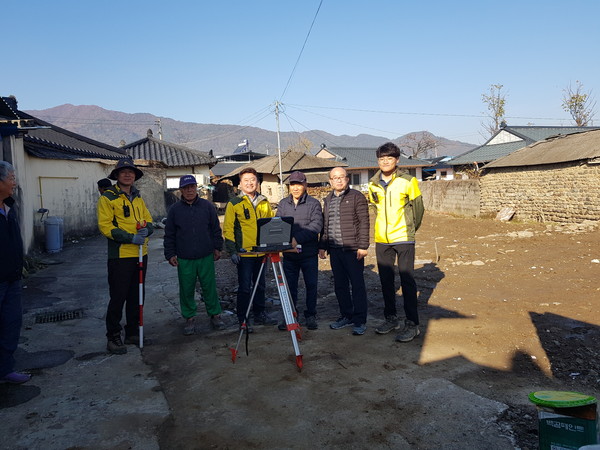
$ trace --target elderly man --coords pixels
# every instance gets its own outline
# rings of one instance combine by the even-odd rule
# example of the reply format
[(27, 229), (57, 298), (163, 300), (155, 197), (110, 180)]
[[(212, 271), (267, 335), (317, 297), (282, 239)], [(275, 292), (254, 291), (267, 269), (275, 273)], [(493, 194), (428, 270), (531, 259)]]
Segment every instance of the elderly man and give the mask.
[[(307, 182), (306, 177), (302, 172), (296, 171), (288, 177), (290, 195), (280, 201), (277, 210), (277, 215), (281, 217), (293, 217), (294, 221), (292, 229), (292, 244), (302, 250), (297, 253), (289, 252), (283, 252), (283, 268), (293, 302), (296, 308), (298, 301), (298, 283), (300, 271), (302, 272), (306, 290), (306, 308), (304, 312), (307, 328), (313, 330), (318, 328), (316, 315), (318, 268), (318, 239), (323, 223), (322, 209), (319, 201), (307, 194)], [(287, 329), (285, 321), (277, 326), (282, 331)]]
[(368, 254), (369, 240), (369, 219), (368, 204), (364, 195), (359, 191), (349, 188), (349, 181), (345, 168), (337, 167), (330, 171), (330, 183), (333, 189), (331, 193), (324, 199), (324, 226), (319, 245), (319, 257), (324, 259), (329, 251), (331, 266), (334, 278), (334, 289), (339, 304), (340, 316), (336, 321), (330, 324), (330, 328), (336, 330), (352, 325), (354, 335), (363, 335), (366, 330), (367, 308), (367, 297), (364, 276), (364, 257)]
[[(106, 316), (107, 340), (107, 350), (114, 354), (125, 354), (127, 350), (125, 344), (139, 345), (139, 268), (138, 263), (139, 247), (142, 246), (143, 254), (143, 273), (142, 280), (145, 280), (147, 261), (147, 238), (153, 231), (152, 218), (138, 189), (132, 184), (143, 176), (143, 172), (133, 164), (131, 159), (126, 158), (118, 161), (109, 178), (118, 182), (105, 191), (99, 199), (97, 205), (99, 230), (108, 239), (108, 278), (110, 297)], [(126, 313), (125, 338), (124, 343), (121, 336), (122, 327), (120, 323), (124, 304)]]
[(409, 342), (420, 334), (417, 304), (417, 288), (414, 276), (415, 244), (415, 234), (421, 224), (424, 212), (423, 202), (416, 177), (400, 171), (397, 166), (401, 151), (394, 143), (388, 142), (377, 149), (376, 153), (380, 170), (369, 181), (370, 202), (377, 208), (375, 227), (375, 238), (378, 269), (384, 300), (384, 311), (385, 321), (375, 329), (378, 334), (386, 334), (400, 327), (396, 311), (396, 294), (394, 268), (397, 259), (404, 304), (405, 319), (403, 328), (396, 337), (397, 342)]
[[(252, 288), (256, 283), (256, 290), (253, 302), (254, 323), (261, 325), (274, 325), (278, 322), (265, 313), (265, 277), (266, 269), (262, 271), (260, 278), (258, 277), (262, 264), (264, 255), (247, 253), (257, 244), (257, 219), (273, 217), (273, 213), (268, 199), (257, 192), (259, 183), (257, 170), (250, 168), (245, 168), (239, 173), (241, 193), (229, 201), (226, 208), (223, 226), (225, 245), (232, 261), (237, 267), (238, 276), (237, 313), (240, 328), (244, 322), (252, 292)], [(253, 332), (252, 327), (247, 327), (247, 332)]]
[(216, 331), (226, 328), (220, 316), (222, 311), (216, 288), (215, 267), (214, 261), (220, 259), (223, 243), (223, 239), (220, 225), (214, 205), (208, 201), (199, 197), (197, 190), (197, 181), (193, 175), (185, 175), (180, 178), (179, 187), (181, 194), (181, 200), (172, 206), (168, 212), (164, 237), (164, 254), (170, 265), (176, 267), (178, 273), (181, 314), (186, 321), (183, 331), (183, 335), (191, 335), (195, 333), (195, 318), (197, 314), (197, 304), (195, 298), (195, 291), (196, 281), (200, 282), (207, 313), (210, 317), (210, 324)]
[(12, 196), (17, 186), (15, 171), (11, 164), (0, 160), (0, 246), (2, 254), (0, 258), (0, 382), (19, 384), (30, 381), (31, 375), (14, 371), (14, 354), (18, 346), (22, 323), (21, 284), (23, 265), (23, 245), (18, 218), (18, 211)]

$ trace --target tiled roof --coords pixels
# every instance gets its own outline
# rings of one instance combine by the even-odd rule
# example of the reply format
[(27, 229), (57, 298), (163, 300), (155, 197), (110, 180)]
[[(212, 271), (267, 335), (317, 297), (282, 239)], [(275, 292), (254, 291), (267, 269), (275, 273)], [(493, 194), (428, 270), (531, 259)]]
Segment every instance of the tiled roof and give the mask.
[[(599, 129), (600, 127), (552, 127), (530, 126), (506, 126), (497, 132), (484, 144), (455, 157), (447, 163), (454, 166), (478, 163), (487, 163), (506, 156), (532, 143), (546, 139), (552, 136), (563, 135), (567, 135), (584, 131)], [(511, 134), (519, 140), (495, 144), (490, 144), (499, 134)]]
[(48, 159), (67, 159), (96, 158), (116, 160), (123, 157), (125, 153), (117, 148), (107, 144), (99, 142), (81, 135), (66, 130), (19, 111), (19, 117), (22, 119), (29, 119), (33, 120), (33, 129), (28, 129), (27, 133), (23, 137), (25, 150), (36, 157)]
[(121, 148), (136, 160), (160, 161), (168, 167), (175, 167), (190, 166), (207, 165), (211, 167), (215, 165), (217, 161), (214, 157), (207, 153), (195, 150), (179, 145), (156, 139), (152, 135), (145, 138), (124, 146)]
[(484, 167), (486, 168), (509, 167), (515, 167), (537, 165), (552, 164), (577, 161), (599, 159), (600, 157), (600, 129), (590, 131), (565, 135), (549, 138), (543, 141), (539, 141), (526, 147), (520, 149), (507, 156), (492, 162)]
[[(328, 147), (323, 150), (335, 155), (335, 160), (348, 164), (348, 169), (357, 168), (378, 168), (378, 164), (376, 154), (376, 148), (352, 147)], [(426, 167), (431, 165), (431, 163), (417, 158), (409, 159), (402, 155), (401, 156), (397, 166), (404, 167)]]
[(11, 101), (11, 98), (0, 97), (0, 120), (17, 120), (20, 118), (18, 113), (19, 113), (15, 106), (13, 101)]

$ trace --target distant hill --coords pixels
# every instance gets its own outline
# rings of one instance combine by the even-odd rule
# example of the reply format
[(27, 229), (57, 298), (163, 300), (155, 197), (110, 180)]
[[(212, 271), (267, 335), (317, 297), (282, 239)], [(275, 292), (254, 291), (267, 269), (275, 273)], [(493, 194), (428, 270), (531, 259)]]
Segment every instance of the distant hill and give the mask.
[[(123, 142), (127, 144), (146, 137), (148, 128), (153, 131), (154, 137), (158, 138), (158, 125), (159, 117), (146, 113), (137, 113), (133, 114), (107, 110), (97, 106), (64, 104), (60, 106), (42, 110), (29, 110), (25, 112), (57, 126), (99, 141), (118, 147)], [(160, 118), (163, 139), (167, 141), (201, 151), (207, 152), (212, 149), (215, 156), (231, 154), (243, 140), (248, 139), (251, 151), (273, 154), (277, 147), (277, 136), (275, 132), (253, 127), (230, 125), (205, 124), (178, 121), (167, 118)], [(362, 134), (355, 136), (342, 135), (336, 136), (320, 130), (312, 130), (299, 133), (293, 132), (280, 132), (282, 151), (299, 143), (299, 137), (312, 143), (311, 151), (315, 153), (324, 142), (328, 147), (376, 147), (390, 140), (384, 137)], [(477, 146), (475, 145), (434, 136), (425, 131), (411, 133), (418, 136), (426, 132), (438, 141), (438, 155), (456, 156)], [(392, 140), (399, 145), (407, 139), (406, 135)]]

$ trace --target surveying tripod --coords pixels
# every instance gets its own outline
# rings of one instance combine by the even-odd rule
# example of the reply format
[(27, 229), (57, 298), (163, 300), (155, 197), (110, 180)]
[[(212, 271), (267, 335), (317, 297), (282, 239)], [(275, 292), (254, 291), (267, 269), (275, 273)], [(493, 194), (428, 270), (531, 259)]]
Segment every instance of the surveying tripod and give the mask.
[(235, 363), (240, 343), (245, 331), (246, 333), (246, 354), (248, 354), (248, 320), (250, 311), (252, 307), (258, 284), (260, 277), (268, 262), (271, 262), (276, 284), (278, 290), (287, 330), (290, 334), (296, 357), (296, 365), (300, 371), (303, 366), (302, 355), (299, 348), (298, 340), (301, 339), (300, 326), (297, 320), (297, 313), (291, 299), (288, 285), (285, 276), (279, 252), (270, 252), (265, 254), (258, 276), (254, 285), (250, 301), (245, 316), (244, 321), (240, 327), (240, 332), (235, 349), (231, 347), (232, 359), (233, 363)]

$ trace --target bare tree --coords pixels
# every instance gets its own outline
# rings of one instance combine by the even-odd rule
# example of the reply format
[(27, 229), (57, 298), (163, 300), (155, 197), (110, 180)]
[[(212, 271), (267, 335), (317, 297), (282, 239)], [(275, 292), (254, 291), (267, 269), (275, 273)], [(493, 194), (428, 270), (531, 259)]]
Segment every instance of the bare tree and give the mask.
[(308, 153), (306, 154), (310, 153), (310, 149), (312, 148), (313, 144), (310, 140), (304, 137), (299, 137), (299, 141), (289, 146), (286, 150), (291, 150), (297, 152)]
[(401, 151), (410, 157), (416, 158), (421, 157), (425, 158), (433, 154), (435, 154), (437, 149), (440, 145), (439, 141), (431, 133), (425, 132), (419, 133), (411, 133), (405, 136), (400, 146)]
[(580, 81), (576, 81), (576, 87), (574, 90), (570, 84), (567, 88), (563, 90), (564, 93), (562, 107), (566, 112), (569, 112), (576, 125), (581, 127), (593, 124), (592, 120), (595, 115), (596, 100), (591, 95), (591, 91), (587, 92), (583, 92), (583, 85)]
[(495, 84), (490, 86), (488, 94), (482, 94), (482, 101), (487, 105), (489, 121), (486, 123), (482, 123), (487, 137), (494, 135), (500, 128), (501, 123), (504, 122), (506, 98), (506, 94), (502, 91), (503, 85), (499, 84)]

